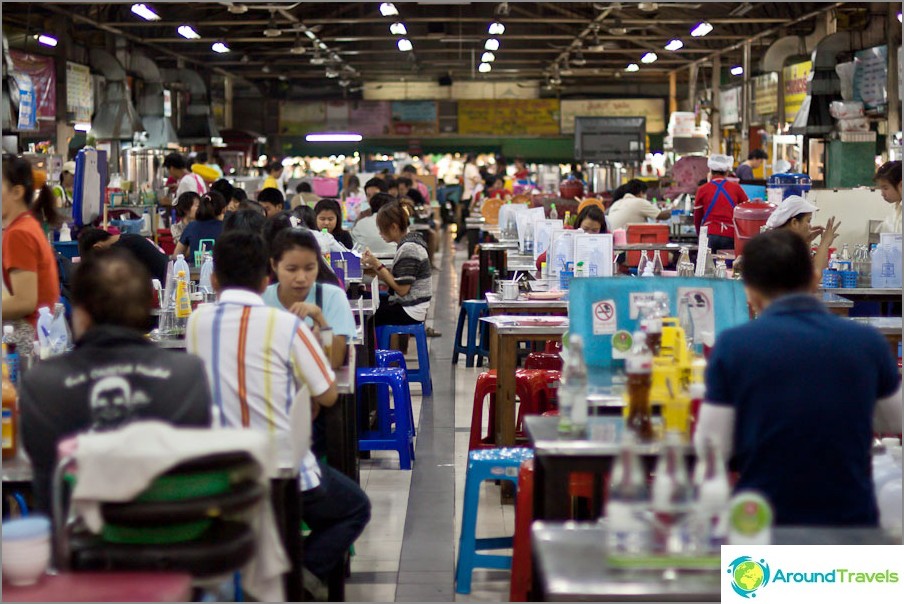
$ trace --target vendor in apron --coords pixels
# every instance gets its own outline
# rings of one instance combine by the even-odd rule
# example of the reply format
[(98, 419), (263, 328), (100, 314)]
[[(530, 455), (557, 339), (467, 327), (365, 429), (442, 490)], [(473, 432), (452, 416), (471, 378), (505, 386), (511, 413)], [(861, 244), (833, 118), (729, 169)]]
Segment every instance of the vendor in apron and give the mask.
[(695, 197), (694, 218), (695, 229), (699, 235), (702, 226), (708, 226), (708, 246), (714, 252), (734, 248), (735, 230), (733, 220), (734, 207), (739, 203), (747, 201), (747, 195), (737, 182), (728, 181), (726, 177), (733, 165), (733, 158), (727, 155), (715, 154), (708, 159), (708, 167), (710, 171), (710, 181), (697, 188)]

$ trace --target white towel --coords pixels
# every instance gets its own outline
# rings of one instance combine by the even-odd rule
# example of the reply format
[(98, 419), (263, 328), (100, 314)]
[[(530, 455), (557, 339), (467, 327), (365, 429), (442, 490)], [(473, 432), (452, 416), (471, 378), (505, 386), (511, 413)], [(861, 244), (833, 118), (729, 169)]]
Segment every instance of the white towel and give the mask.
[[(146, 489), (153, 480), (183, 462), (214, 454), (239, 451), (247, 452), (262, 468), (257, 477), (259, 483), (269, 488), (269, 477), (274, 475), (276, 465), (266, 435), (249, 430), (233, 429), (197, 429), (177, 428), (160, 421), (133, 422), (120, 430), (79, 435), (76, 455), (78, 480), (72, 497), (72, 510), (83, 518), (91, 532), (100, 533), (103, 523), (100, 507), (103, 502), (129, 502)], [(285, 601), (282, 576), (289, 569), (289, 563), (280, 539), (270, 501), (263, 501), (257, 508), (257, 514), (252, 520), (251, 526), (255, 534), (256, 551), (250, 562), (241, 570), (244, 588), (259, 601)]]

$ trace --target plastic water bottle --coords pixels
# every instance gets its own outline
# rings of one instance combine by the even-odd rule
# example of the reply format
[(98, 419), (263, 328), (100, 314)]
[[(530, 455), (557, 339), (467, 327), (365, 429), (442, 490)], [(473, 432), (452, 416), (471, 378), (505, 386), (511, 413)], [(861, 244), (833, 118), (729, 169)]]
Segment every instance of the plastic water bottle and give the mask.
[(65, 315), (65, 307), (61, 304), (57, 303), (55, 307), (52, 320), (50, 326), (50, 337), (51, 355), (57, 355), (62, 354), (69, 350), (71, 343), (71, 335)]
[(698, 453), (698, 462), (695, 469), (695, 480), (696, 498), (694, 530), (691, 532), (697, 541), (697, 547), (700, 553), (718, 552), (727, 539), (728, 527), (728, 510), (731, 490), (727, 477), (724, 459), (718, 446), (713, 439), (707, 438)]
[(14, 328), (12, 325), (5, 325), (3, 328), (3, 336), (2, 341), (5, 358), (8, 367), (10, 380), (14, 386), (18, 386), (19, 359), (19, 355), (17, 351), (17, 345), (13, 338)]
[(53, 321), (53, 315), (49, 307), (40, 307), (38, 311), (39, 313), (36, 328), (38, 335), (38, 340), (40, 344), (40, 359), (48, 358), (51, 354), (51, 346), (50, 342), (51, 330), (51, 325)]
[(577, 335), (571, 335), (568, 340), (569, 344), (567, 357), (561, 373), (561, 383), (558, 394), (560, 408), (559, 423), (559, 433), (581, 436), (585, 433), (588, 421), (587, 383), (588, 379), (586, 366), (583, 351), (583, 342), (581, 337)]
[(657, 523), (658, 532), (656, 549), (662, 553), (683, 553), (686, 549), (689, 536), (687, 532), (687, 516), (693, 511), (693, 494), (687, 471), (681, 433), (668, 432), (657, 462), (652, 489), (652, 507)]
[(60, 228), (60, 233), (59, 242), (71, 242), (71, 230), (68, 224), (64, 222)]
[(205, 253), (203, 262), (200, 273), (199, 286), (200, 291), (205, 294), (213, 294), (214, 292), (212, 284), (211, 276), (213, 272), (213, 261), (212, 257), (209, 253)]
[(644, 517), (650, 502), (649, 490), (646, 483), (642, 464), (637, 451), (637, 442), (632, 432), (626, 432), (617, 458), (613, 468), (605, 514), (608, 523), (607, 532), (608, 551), (615, 555), (635, 555), (640, 556), (649, 553), (650, 545), (650, 526)]
[(189, 266), (183, 254), (178, 254), (176, 260), (173, 265), (173, 271), (172, 276), (173, 280), (171, 292), (173, 306), (177, 303), (176, 295), (177, 281), (179, 273), (183, 271), (187, 280), (190, 273)]
[(550, 205), (550, 213), (549, 218), (552, 220), (558, 219), (558, 213), (556, 209), (556, 205), (553, 203), (551, 204)]

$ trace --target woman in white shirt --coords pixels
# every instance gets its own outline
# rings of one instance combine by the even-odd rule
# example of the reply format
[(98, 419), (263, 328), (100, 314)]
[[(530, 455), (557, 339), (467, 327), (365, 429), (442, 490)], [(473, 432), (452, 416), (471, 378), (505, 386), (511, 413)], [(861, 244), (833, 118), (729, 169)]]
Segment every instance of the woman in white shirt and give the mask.
[(463, 178), (463, 189), (462, 198), (456, 209), (456, 221), (458, 225), (458, 233), (456, 239), (456, 243), (460, 242), (466, 234), (465, 221), (469, 214), (470, 209), (472, 205), (474, 196), (478, 191), (478, 187), (483, 181), (479, 170), (476, 164), (476, 155), (470, 152), (466, 157)]
[(670, 210), (661, 210), (645, 199), (647, 185), (639, 180), (633, 179), (616, 189), (614, 196), (615, 200), (608, 210), (606, 218), (610, 230), (621, 229), (632, 223), (645, 223), (648, 218), (662, 220), (670, 217)]
[(880, 233), (902, 233), (902, 161), (891, 161), (882, 165), (878, 170), (874, 178), (885, 201), (893, 205), (893, 209), (880, 227)]

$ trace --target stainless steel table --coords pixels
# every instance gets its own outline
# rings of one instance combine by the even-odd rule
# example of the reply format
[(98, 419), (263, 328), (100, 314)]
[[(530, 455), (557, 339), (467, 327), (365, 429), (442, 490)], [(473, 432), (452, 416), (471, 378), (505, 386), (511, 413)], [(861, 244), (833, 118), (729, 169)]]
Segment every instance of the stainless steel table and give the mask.
[(825, 291), (817, 295), (822, 301), (825, 307), (831, 311), (831, 312), (840, 316), (848, 316), (850, 308), (854, 307), (854, 301), (829, 291)]
[(878, 330), (886, 339), (889, 343), (896, 358), (897, 358), (898, 348), (902, 340), (902, 317), (852, 317), (851, 320), (864, 325), (868, 325)]
[(499, 294), (487, 293), (485, 297), (488, 303), (490, 315), (560, 315), (567, 315), (568, 309), (568, 301), (564, 299), (552, 300), (531, 300), (522, 295), (516, 300), (503, 300)]
[(20, 449), (16, 457), (10, 460), (4, 460), (2, 463), (2, 482), (5, 488), (12, 488), (19, 485), (29, 488), (32, 482), (33, 474), (32, 465), (30, 461)]
[[(534, 571), (535, 596), (542, 601), (648, 601), (656, 602), (695, 601), (720, 601), (721, 571), (717, 569), (705, 571), (678, 571), (676, 578), (665, 580), (661, 570), (627, 570), (614, 568), (606, 562), (605, 523), (565, 523), (535, 522), (532, 527), (532, 550), (535, 562)], [(774, 544), (823, 545), (854, 545), (899, 544), (890, 534), (880, 529), (857, 529), (822, 527), (778, 527), (772, 530)]]

